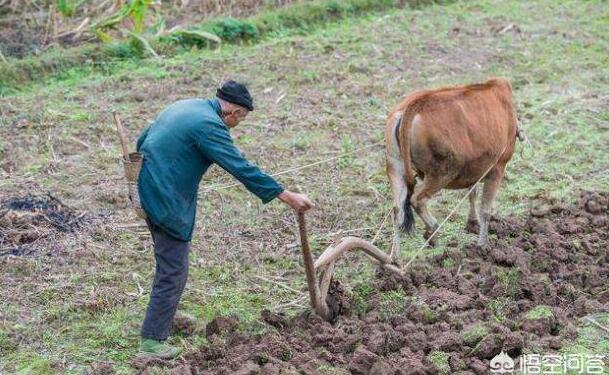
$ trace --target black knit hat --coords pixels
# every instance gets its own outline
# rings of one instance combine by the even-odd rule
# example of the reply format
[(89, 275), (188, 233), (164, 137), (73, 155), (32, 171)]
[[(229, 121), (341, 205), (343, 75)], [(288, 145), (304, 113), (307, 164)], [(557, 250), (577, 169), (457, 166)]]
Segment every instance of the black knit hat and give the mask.
[(232, 80), (228, 80), (223, 84), (221, 88), (217, 89), (216, 96), (221, 99), (226, 101), (246, 108), (250, 111), (254, 111), (253, 100), (249, 92), (246, 87), (242, 84)]

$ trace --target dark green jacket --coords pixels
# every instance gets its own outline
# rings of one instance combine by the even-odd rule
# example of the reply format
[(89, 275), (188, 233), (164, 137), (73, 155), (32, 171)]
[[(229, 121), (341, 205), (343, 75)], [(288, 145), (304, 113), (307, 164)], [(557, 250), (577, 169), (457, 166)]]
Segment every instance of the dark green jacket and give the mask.
[(195, 220), (198, 186), (203, 176), (212, 163), (216, 163), (245, 185), (248, 190), (257, 196), (266, 204), (282, 192), (283, 188), (271, 177), (247, 161), (235, 146), (228, 129), (221, 118), (221, 108), (218, 99), (190, 99), (176, 102), (164, 110), (149, 127), (144, 130), (137, 142), (137, 150), (144, 155), (144, 162), (139, 178), (139, 193), (142, 206), (148, 215), (150, 221), (163, 229), (172, 236), (184, 241), (191, 241)]

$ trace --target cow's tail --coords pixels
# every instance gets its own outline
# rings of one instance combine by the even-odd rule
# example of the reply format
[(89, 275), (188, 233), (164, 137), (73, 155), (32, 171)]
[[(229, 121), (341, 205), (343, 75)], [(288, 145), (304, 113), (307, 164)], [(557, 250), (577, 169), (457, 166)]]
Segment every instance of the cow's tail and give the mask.
[(410, 234), (414, 233), (415, 225), (415, 219), (411, 203), (411, 199), (412, 191), (408, 188), (408, 193), (406, 198), (403, 203), (403, 210), (404, 214), (402, 223), (400, 225), (400, 229), (404, 232)]
[(395, 111), (393, 118), (393, 124), (395, 144), (398, 150), (400, 167), (395, 169), (402, 171), (402, 176), (399, 176), (405, 180), (405, 189), (399, 193), (399, 198), (400, 202), (397, 202), (401, 209), (398, 209), (397, 219), (400, 230), (406, 233), (413, 233), (415, 226), (415, 219), (411, 202), (411, 197), (413, 193), (415, 184), (415, 180), (411, 162), (409, 142), (407, 138), (409, 124), (405, 119), (405, 111)]

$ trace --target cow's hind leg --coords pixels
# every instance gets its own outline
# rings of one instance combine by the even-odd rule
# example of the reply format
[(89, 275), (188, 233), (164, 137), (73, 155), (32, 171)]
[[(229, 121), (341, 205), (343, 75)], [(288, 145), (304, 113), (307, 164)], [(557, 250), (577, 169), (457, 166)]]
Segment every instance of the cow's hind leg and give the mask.
[(438, 228), (438, 222), (429, 211), (427, 205), (427, 201), (445, 185), (445, 179), (440, 177), (429, 175), (426, 175), (421, 184), (417, 186), (411, 199), (412, 205), (417, 213), (422, 219), (426, 226), (424, 237), (429, 240), (429, 246), (435, 246), (435, 242), (433, 238), (431, 238), (434, 233)]
[(479, 233), (479, 224), (476, 207), (476, 202), (478, 195), (478, 191), (477, 186), (474, 185), (471, 189), (471, 191), (469, 194), (469, 201), (470, 207), (467, 222), (465, 228), (466, 231), (470, 233)]
[(481, 205), (480, 229), (479, 246), (487, 246), (489, 242), (488, 239), (488, 230), (491, 214), (492, 206), (504, 175), (504, 166), (497, 166), (489, 173), (484, 184)]
[(414, 219), (410, 205), (410, 198), (405, 180), (404, 160), (398, 155), (389, 155), (387, 158), (387, 172), (392, 189), (394, 206), (393, 209), (393, 240), (390, 255), (391, 259), (396, 259), (400, 251), (400, 230), (408, 233), (412, 232), (414, 225)]
[(400, 249), (400, 230), (398, 210), (396, 206), (393, 209), (393, 233), (392, 244), (390, 252), (390, 258), (395, 261), (398, 255), (399, 257)]

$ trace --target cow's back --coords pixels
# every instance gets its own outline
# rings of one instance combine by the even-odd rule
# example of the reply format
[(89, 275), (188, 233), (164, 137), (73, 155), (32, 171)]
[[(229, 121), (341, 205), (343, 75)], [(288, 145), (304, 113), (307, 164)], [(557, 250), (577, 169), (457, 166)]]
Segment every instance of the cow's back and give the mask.
[(416, 92), (405, 99), (403, 109), (406, 114), (405, 121), (409, 132), (408, 137), (409, 149), (415, 169), (422, 175), (430, 173), (440, 173), (454, 177), (446, 188), (466, 188), (479, 179), (492, 164), (506, 164), (513, 154), (517, 125), (512, 103), (512, 95), (510, 83), (504, 79), (492, 79), (485, 83), (458, 87)]

